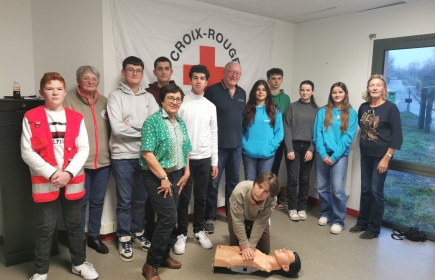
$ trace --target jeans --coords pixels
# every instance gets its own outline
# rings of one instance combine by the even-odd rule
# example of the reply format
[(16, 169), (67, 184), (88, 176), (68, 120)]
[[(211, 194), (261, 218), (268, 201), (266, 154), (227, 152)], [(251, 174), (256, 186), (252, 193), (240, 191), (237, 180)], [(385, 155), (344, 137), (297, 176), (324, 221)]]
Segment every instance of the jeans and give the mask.
[(58, 207), (59, 203), (61, 204), (64, 222), (67, 229), (69, 248), (73, 265), (76, 266), (83, 264), (85, 261), (85, 254), (83, 244), (81, 218), (82, 200), (66, 200), (64, 192), (65, 188), (60, 188), (59, 198), (54, 201), (40, 203), (36, 203), (36, 231), (35, 254), (35, 260), (34, 269), (35, 273), (42, 274), (48, 273), (49, 267), (49, 261), (52, 243), (52, 239), (57, 223)]
[(274, 160), (274, 156), (271, 157), (266, 159), (254, 158), (252, 158), (246, 155), (243, 155), (243, 161), (245, 173), (245, 180), (247, 180), (254, 181), (257, 176), (263, 173), (267, 172), (271, 172), (272, 167)]
[(187, 236), (187, 230), (189, 221), (188, 218), (188, 208), (191, 198), (192, 190), (193, 188), (194, 202), (194, 211), (193, 232), (196, 233), (204, 229), (204, 216), (206, 203), (208, 183), (211, 171), (211, 158), (204, 158), (206, 159), (193, 160), (189, 160), (190, 176), (180, 195), (178, 210), (178, 235), (182, 234)]
[(145, 190), (141, 176), (141, 168), (138, 159), (127, 159), (115, 160), (112, 161), (113, 167), (113, 172), (116, 183), (117, 206), (116, 211), (118, 223), (117, 224), (117, 234), (118, 238), (131, 235), (133, 233), (142, 232), (144, 229), (144, 220), (145, 204), (148, 195), (146, 190)]
[(225, 207), (227, 217), (228, 215), (228, 211), (229, 199), (235, 187), (239, 182), (239, 174), (240, 164), (242, 153), (242, 147), (238, 147), (236, 148), (218, 148), (218, 175), (214, 180), (210, 177), (208, 185), (206, 206), (205, 215), (205, 220), (211, 220), (215, 221), (217, 213), (217, 198), (219, 185), (222, 174), (225, 168), (225, 176), (226, 180), (225, 189)]
[(384, 212), (384, 185), (387, 175), (387, 171), (381, 174), (377, 169), (378, 164), (382, 159), (382, 157), (375, 157), (363, 155), (361, 153), (361, 188), (360, 209), (357, 221), (357, 225), (368, 232), (375, 235), (379, 235)]
[(101, 227), (101, 221), (107, 185), (111, 170), (111, 166), (107, 166), (96, 169), (85, 169), (85, 187), (86, 191), (85, 195), (82, 200), (83, 203), (82, 208), (82, 225), (83, 239), (85, 239), (86, 215), (86, 211), (89, 201), (89, 236), (99, 236)]
[[(287, 179), (288, 210), (297, 210), (299, 211), (306, 210), (307, 206), (308, 193), (310, 188), (309, 183), (309, 178), (311, 170), (313, 164), (313, 160), (305, 162), (304, 158), (307, 151), (310, 146), (310, 141), (293, 141), (293, 148), (295, 155), (295, 160), (289, 160), (286, 156)], [(299, 183), (299, 193), (297, 189)]]
[(320, 201), (320, 217), (325, 217), (329, 220), (331, 220), (333, 224), (338, 224), (344, 227), (344, 220), (346, 216), (346, 195), (343, 183), (347, 168), (348, 156), (342, 156), (332, 167), (322, 162), (322, 160), (318, 154), (315, 155), (316, 174), (317, 188)]
[(163, 193), (158, 194), (157, 188), (161, 186), (161, 180), (154, 175), (150, 170), (142, 170), (142, 176), (151, 202), (157, 216), (157, 224), (151, 242), (151, 246), (147, 254), (147, 263), (155, 267), (159, 267), (163, 258), (170, 257), (169, 252), (173, 245), (171, 238), (170, 238), (177, 220), (177, 211), (179, 196), (178, 194), (179, 188), (177, 184), (183, 174), (183, 169), (176, 171), (166, 173), (171, 184), (172, 196), (168, 194), (165, 199)]
[[(275, 154), (273, 165), (271, 171), (273, 173), (278, 177), (280, 166), (282, 159), (284, 153), (285, 155), (285, 141), (283, 140), (277, 150)], [(280, 201), (281, 195), (280, 191), (277, 196), (277, 200), (278, 204)]]

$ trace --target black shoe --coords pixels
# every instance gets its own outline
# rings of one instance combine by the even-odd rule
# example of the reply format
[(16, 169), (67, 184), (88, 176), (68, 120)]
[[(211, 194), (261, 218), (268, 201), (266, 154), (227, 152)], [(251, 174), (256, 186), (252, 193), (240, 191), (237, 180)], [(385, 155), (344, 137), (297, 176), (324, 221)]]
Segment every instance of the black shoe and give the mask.
[(89, 236), (87, 242), (88, 247), (92, 248), (101, 254), (107, 254), (109, 251), (107, 246), (103, 243), (99, 237), (100, 236)]
[(370, 233), (366, 231), (362, 233), (359, 237), (361, 239), (372, 239), (377, 238), (377, 235)]

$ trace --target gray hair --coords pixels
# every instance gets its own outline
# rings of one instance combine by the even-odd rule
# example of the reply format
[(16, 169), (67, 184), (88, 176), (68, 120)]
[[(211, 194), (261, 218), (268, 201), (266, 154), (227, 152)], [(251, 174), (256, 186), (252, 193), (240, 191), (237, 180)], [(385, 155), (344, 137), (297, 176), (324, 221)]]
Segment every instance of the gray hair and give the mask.
[(98, 80), (100, 80), (100, 74), (98, 70), (94, 67), (92, 66), (87, 65), (83, 66), (80, 66), (76, 71), (76, 77), (79, 81), (80, 80), (82, 75), (87, 72), (89, 72), (97, 76)]
[(241, 63), (239, 63), (235, 61), (231, 61), (227, 63), (224, 68), (227, 69), (228, 66), (233, 65), (237, 65), (241, 68), (242, 68), (240, 64)]
[(368, 89), (369, 83), (374, 79), (378, 79), (382, 80), (386, 89), (384, 93), (382, 94), (382, 98), (384, 101), (388, 99), (389, 92), (388, 92), (386, 79), (385, 79), (383, 75), (379, 74), (372, 74), (367, 82), (367, 88), (365, 92), (363, 92), (362, 97), (365, 101), (369, 102), (371, 101), (371, 97), (369, 92)]

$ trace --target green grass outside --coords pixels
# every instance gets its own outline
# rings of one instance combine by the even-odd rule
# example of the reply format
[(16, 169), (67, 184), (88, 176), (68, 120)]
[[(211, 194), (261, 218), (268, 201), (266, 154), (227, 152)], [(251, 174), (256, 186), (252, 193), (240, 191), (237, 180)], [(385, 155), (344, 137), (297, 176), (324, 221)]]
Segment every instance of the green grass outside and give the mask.
[[(429, 233), (435, 234), (435, 178), (426, 177), (414, 174), (404, 173), (390, 170), (385, 183), (385, 192), (384, 190), (386, 204), (384, 216), (384, 219), (392, 222), (409, 226), (417, 226)], [(418, 128), (417, 123), (419, 118), (411, 113), (402, 112), (401, 115), (404, 140), (401, 150), (395, 153), (395, 159), (427, 165), (435, 166), (435, 133), (428, 133)]]

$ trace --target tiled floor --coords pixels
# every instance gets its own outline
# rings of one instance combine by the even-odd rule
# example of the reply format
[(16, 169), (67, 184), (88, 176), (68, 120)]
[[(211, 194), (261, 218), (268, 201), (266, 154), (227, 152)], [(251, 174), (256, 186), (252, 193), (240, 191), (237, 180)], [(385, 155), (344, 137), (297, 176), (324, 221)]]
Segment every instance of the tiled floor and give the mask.
[[(297, 278), (310, 280), (321, 279), (395, 279), (435, 279), (435, 243), (430, 241), (425, 242), (397, 241), (390, 237), (391, 229), (383, 228), (379, 238), (372, 240), (362, 240), (358, 238), (359, 234), (347, 232), (349, 228), (355, 224), (356, 218), (347, 216), (345, 230), (339, 235), (334, 235), (329, 233), (330, 226), (317, 226), (318, 208), (312, 207), (308, 211), (307, 221), (291, 222), (287, 215), (287, 211), (276, 210), (272, 217), (271, 224), (271, 249), (286, 248), (298, 252), (301, 258), (302, 268)], [(186, 252), (183, 256), (171, 255), (177, 260), (183, 263), (183, 267), (178, 270), (171, 270), (167, 268), (160, 268), (159, 273), (161, 278), (165, 280), (175, 280), (190, 279), (194, 280), (259, 279), (285, 279), (277, 273), (264, 276), (236, 274), (213, 274), (212, 265), (214, 249), (204, 251), (193, 239), (193, 233), (189, 231)], [(146, 259), (146, 253), (136, 248), (134, 261), (129, 263), (120, 260), (115, 241), (107, 242), (110, 252), (106, 255), (99, 255), (89, 247), (87, 260), (93, 263), (100, 275), (100, 279), (145, 279), (141, 274), (141, 268)], [(73, 280), (81, 278), (71, 273), (71, 264), (68, 249), (62, 244), (60, 250), (60, 255), (52, 258), (49, 275), (49, 279)], [(0, 264), (0, 279), (28, 279), (33, 273), (33, 263), (29, 262), (7, 268)], [(229, 239), (225, 217), (220, 215), (216, 224), (216, 232), (209, 236), (214, 245), (227, 244)]]

